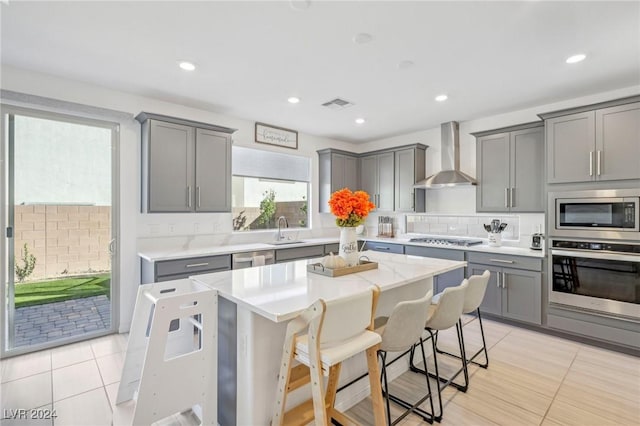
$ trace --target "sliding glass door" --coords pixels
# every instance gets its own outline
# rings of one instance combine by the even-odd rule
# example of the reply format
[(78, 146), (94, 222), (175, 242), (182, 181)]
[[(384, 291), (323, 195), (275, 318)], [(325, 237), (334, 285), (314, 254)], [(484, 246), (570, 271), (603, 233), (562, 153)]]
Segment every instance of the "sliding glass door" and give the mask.
[(3, 353), (23, 353), (110, 333), (116, 330), (116, 281), (113, 273), (116, 262), (116, 224), (117, 160), (116, 156), (117, 124), (23, 109), (2, 107), (4, 154), (3, 187), (6, 203), (4, 214), (4, 276), (2, 276)]

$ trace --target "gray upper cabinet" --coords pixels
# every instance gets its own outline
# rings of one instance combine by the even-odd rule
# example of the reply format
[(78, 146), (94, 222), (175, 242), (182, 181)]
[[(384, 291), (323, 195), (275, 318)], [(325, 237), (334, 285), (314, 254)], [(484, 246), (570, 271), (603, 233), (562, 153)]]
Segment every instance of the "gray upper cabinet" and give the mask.
[(384, 152), (365, 156), (361, 158), (360, 169), (360, 177), (361, 185), (364, 191), (368, 192), (376, 206), (376, 210), (389, 211), (394, 211), (394, 159), (394, 152)]
[(473, 133), (477, 140), (477, 168), (478, 172), (477, 201), (476, 211), (481, 212), (531, 212), (544, 211), (544, 179), (543, 175), (544, 155), (544, 134), (541, 121), (493, 131)]
[(636, 179), (640, 179), (640, 103), (636, 97), (568, 110), (539, 115), (545, 119), (547, 150), (547, 183), (564, 183)]
[(142, 123), (142, 211), (150, 213), (157, 212), (229, 212), (231, 208), (231, 135), (235, 130), (217, 126), (148, 113), (142, 113), (135, 118)]
[(425, 178), (425, 153), (426, 147), (422, 146), (417, 146), (414, 148), (399, 150), (395, 152), (395, 210), (402, 212), (425, 212), (425, 190), (412, 188), (416, 182)]
[(328, 201), (332, 193), (343, 188), (348, 188), (354, 191), (360, 189), (359, 180), (359, 163), (357, 155), (342, 151), (331, 149), (326, 149), (318, 151), (319, 159), (319, 197), (319, 212), (329, 212)]
[(327, 203), (332, 192), (346, 187), (354, 190), (359, 189), (368, 193), (377, 210), (384, 211), (425, 212), (425, 189), (414, 189), (413, 185), (418, 181), (424, 179), (425, 173), (425, 153), (427, 146), (420, 144), (402, 146), (380, 151), (358, 154), (332, 149), (325, 149), (317, 151), (319, 156), (319, 212), (328, 212), (329, 208)]

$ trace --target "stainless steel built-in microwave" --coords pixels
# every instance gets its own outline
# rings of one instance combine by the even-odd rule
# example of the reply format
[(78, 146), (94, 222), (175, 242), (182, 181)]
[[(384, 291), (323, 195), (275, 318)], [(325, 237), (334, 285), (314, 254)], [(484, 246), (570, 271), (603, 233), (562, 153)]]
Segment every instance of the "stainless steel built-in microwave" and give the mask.
[(549, 206), (551, 235), (556, 236), (640, 240), (640, 223), (639, 219), (640, 207), (640, 190), (600, 190), (550, 193)]

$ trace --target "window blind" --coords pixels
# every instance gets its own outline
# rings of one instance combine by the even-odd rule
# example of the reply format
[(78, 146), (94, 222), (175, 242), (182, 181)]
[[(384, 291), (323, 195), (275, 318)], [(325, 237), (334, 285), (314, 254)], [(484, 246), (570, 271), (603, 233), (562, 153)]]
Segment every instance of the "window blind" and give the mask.
[(236, 146), (232, 147), (232, 175), (260, 178), (310, 182), (311, 178), (310, 174), (310, 159), (306, 157)]

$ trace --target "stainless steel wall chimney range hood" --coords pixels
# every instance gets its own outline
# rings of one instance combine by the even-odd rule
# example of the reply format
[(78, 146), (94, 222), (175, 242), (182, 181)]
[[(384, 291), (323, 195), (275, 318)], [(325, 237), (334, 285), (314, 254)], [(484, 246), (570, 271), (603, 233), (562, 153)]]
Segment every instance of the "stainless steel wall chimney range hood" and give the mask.
[(454, 121), (441, 124), (441, 165), (443, 170), (418, 182), (414, 186), (414, 188), (443, 188), (447, 187), (477, 185), (475, 179), (460, 171), (459, 134), (459, 123)]

